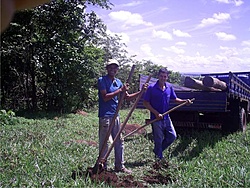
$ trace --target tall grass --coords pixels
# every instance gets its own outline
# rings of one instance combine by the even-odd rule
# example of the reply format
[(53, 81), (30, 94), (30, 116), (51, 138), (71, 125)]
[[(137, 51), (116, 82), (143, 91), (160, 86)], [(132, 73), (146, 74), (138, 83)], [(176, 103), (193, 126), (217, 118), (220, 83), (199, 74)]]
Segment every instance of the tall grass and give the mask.
[[(108, 187), (107, 185), (92, 183), (89, 179), (83, 178), (78, 178), (74, 181), (71, 177), (72, 171), (76, 170), (80, 167), (86, 169), (94, 165), (98, 156), (98, 147), (86, 144), (80, 140), (98, 142), (98, 119), (96, 111), (85, 116), (74, 114), (69, 114), (61, 116), (42, 116), (18, 117), (16, 123), (2, 125), (0, 131), (1, 142), (0, 161), (0, 187)], [(244, 133), (240, 132), (228, 135), (224, 135), (220, 131), (204, 130), (177, 129), (178, 138), (171, 147), (166, 150), (164, 154), (169, 162), (169, 169), (164, 169), (159, 173), (166, 174), (170, 177), (169, 183), (164, 185), (146, 185), (150, 187), (250, 187), (250, 128)], [(153, 145), (151, 131), (151, 127), (148, 125), (146, 135), (132, 137), (125, 140), (125, 154), (126, 166), (133, 171), (134, 179), (143, 181), (143, 176), (148, 175), (154, 162)], [(144, 120), (149, 117), (147, 110), (136, 110), (128, 123), (144, 124)], [(108, 160), (109, 168), (113, 167), (114, 156), (112, 152)], [(128, 112), (127, 110), (121, 110), (121, 120), (124, 120)]]

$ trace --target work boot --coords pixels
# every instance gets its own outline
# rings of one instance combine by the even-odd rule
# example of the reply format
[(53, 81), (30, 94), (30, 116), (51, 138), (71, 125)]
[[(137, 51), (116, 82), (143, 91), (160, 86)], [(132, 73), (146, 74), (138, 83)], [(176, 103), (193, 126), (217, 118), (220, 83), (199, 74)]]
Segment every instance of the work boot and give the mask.
[(130, 174), (132, 174), (132, 171), (124, 167), (125, 168), (119, 169), (115, 168), (115, 172), (120, 172)]
[(160, 159), (160, 164), (163, 166), (167, 167), (168, 165), (168, 161), (163, 157), (164, 158)]
[(153, 166), (155, 169), (159, 169), (163, 167), (165, 168), (168, 167), (168, 163), (166, 159), (164, 157), (160, 159), (161, 158), (156, 157), (155, 160), (155, 162)]

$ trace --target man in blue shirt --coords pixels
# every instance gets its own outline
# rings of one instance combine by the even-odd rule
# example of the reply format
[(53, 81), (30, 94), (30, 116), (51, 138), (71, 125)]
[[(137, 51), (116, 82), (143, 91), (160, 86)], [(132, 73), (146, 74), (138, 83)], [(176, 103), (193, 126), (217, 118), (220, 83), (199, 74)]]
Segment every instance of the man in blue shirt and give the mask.
[[(163, 151), (173, 143), (176, 138), (176, 132), (170, 118), (168, 114), (164, 116), (162, 114), (169, 110), (169, 103), (170, 99), (174, 100), (177, 103), (182, 103), (187, 101), (177, 97), (173, 88), (171, 84), (167, 83), (168, 75), (168, 69), (163, 68), (158, 71), (158, 81), (155, 83), (149, 86), (145, 94), (143, 103), (146, 108), (150, 111), (150, 120), (158, 119), (159, 121), (154, 122), (152, 125), (152, 130), (154, 142), (154, 147), (153, 151), (157, 160), (160, 161), (165, 162), (165, 159), (163, 155)], [(188, 98), (188, 104), (191, 104), (191, 102)]]
[[(100, 152), (105, 141), (106, 135), (109, 129), (110, 124), (114, 115), (115, 115), (118, 104), (118, 97), (122, 92), (126, 92), (125, 98), (129, 100), (133, 100), (135, 98), (139, 95), (140, 91), (132, 94), (128, 94), (128, 85), (123, 85), (119, 79), (115, 77), (118, 72), (119, 66), (117, 60), (112, 59), (108, 63), (106, 67), (107, 75), (103, 76), (98, 79), (98, 85), (99, 107), (98, 115), (99, 119), (99, 150)], [(131, 171), (124, 167), (124, 141), (120, 138), (116, 140), (114, 145), (115, 159), (115, 171), (119, 172), (132, 173)], [(113, 139), (115, 138), (120, 129), (120, 119), (118, 114), (112, 129), (111, 134)], [(100, 158), (104, 157), (108, 150), (108, 143), (105, 147), (105, 152), (101, 154)], [(107, 164), (104, 164), (104, 167), (107, 168)]]

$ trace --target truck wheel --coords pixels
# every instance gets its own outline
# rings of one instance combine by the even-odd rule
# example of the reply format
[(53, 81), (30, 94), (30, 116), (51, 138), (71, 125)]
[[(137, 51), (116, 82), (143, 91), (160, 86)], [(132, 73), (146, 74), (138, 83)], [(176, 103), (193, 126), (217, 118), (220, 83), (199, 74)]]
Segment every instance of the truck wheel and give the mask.
[(239, 126), (239, 130), (245, 132), (246, 130), (247, 124), (247, 120), (246, 113), (244, 108), (241, 108), (239, 114), (240, 119)]

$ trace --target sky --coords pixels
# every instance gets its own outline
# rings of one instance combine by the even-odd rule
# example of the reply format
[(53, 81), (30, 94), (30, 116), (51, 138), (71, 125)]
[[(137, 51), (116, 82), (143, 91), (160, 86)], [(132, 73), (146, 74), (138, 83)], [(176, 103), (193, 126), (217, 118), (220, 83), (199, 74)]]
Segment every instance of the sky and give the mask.
[(250, 0), (109, 0), (113, 5), (112, 10), (108, 10), (92, 7), (91, 10), (94, 10), (107, 26), (108, 32), (112, 35), (117, 34), (127, 46), (128, 55), (140, 61), (145, 60), (149, 60), (156, 64), (165, 66), (171, 71), (183, 73), (202, 73), (235, 72), (250, 71)]

